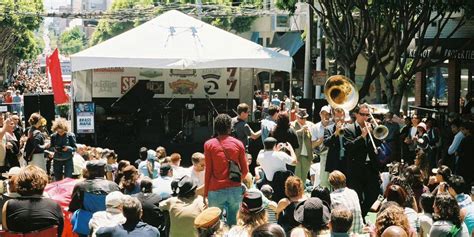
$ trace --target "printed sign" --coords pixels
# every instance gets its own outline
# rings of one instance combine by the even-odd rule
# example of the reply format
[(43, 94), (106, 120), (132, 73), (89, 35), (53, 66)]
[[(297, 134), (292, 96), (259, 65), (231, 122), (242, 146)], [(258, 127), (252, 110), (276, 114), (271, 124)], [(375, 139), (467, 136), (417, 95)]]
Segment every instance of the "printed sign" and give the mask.
[(76, 114), (76, 133), (81, 134), (94, 133), (95, 129), (94, 130), (95, 124), (94, 116), (95, 112), (95, 104), (91, 102), (79, 102), (74, 104), (75, 108), (74, 107)]
[(211, 98), (232, 99), (238, 99), (240, 95), (240, 85), (239, 68), (201, 69), (188, 69), (184, 70), (170, 69), (125, 68), (119, 68), (124, 71), (113, 69), (93, 70), (92, 96), (95, 98), (118, 98), (124, 94), (137, 83), (141, 80), (148, 80), (147, 88), (155, 93), (154, 98), (189, 98), (190, 94), (194, 98), (206, 98), (207, 95)]

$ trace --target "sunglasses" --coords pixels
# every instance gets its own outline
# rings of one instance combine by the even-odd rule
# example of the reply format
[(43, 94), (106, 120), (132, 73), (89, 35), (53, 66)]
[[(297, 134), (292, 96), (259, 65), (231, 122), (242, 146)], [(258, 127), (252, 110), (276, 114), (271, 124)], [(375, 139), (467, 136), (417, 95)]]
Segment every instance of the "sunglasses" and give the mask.
[(371, 114), (363, 113), (359, 113), (359, 115), (364, 116), (369, 116)]

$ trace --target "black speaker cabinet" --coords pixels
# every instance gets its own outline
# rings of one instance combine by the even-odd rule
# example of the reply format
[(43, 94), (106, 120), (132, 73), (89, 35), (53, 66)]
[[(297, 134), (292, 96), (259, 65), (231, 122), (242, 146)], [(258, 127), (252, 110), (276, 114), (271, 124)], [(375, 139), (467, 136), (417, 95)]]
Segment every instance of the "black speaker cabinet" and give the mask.
[(27, 122), (31, 114), (35, 112), (39, 112), (47, 121), (48, 132), (51, 129), (52, 122), (55, 118), (55, 113), (54, 98), (53, 94), (25, 94), (24, 97), (24, 111), (26, 126), (27, 127), (29, 126), (28, 122)]

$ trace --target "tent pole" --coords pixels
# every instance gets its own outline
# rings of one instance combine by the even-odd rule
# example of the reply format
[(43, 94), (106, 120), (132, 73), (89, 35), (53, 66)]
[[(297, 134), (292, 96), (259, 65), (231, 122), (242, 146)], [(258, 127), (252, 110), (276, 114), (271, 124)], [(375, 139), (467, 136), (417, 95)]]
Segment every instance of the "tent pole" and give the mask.
[(292, 103), (292, 99), (293, 101), (292, 96), (292, 71), (289, 72), (289, 78), (290, 76), (289, 81), (289, 93), (290, 103)]

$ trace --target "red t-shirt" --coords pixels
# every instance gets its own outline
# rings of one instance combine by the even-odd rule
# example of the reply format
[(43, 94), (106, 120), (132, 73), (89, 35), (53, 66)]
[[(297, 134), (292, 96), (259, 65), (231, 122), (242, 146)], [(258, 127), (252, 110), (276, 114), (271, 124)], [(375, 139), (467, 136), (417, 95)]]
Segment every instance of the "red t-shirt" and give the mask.
[(231, 187), (237, 187), (241, 186), (241, 183), (230, 181), (228, 177), (229, 177), (228, 163), (222, 147), (224, 147), (229, 157), (240, 165), (242, 175), (242, 179), (248, 174), (248, 167), (246, 159), (245, 150), (242, 142), (235, 138), (227, 135), (223, 136), (218, 136), (223, 146), (221, 146), (218, 140), (214, 138), (207, 141), (204, 145), (205, 165), (206, 163), (204, 190), (206, 198), (209, 191), (214, 191)]

